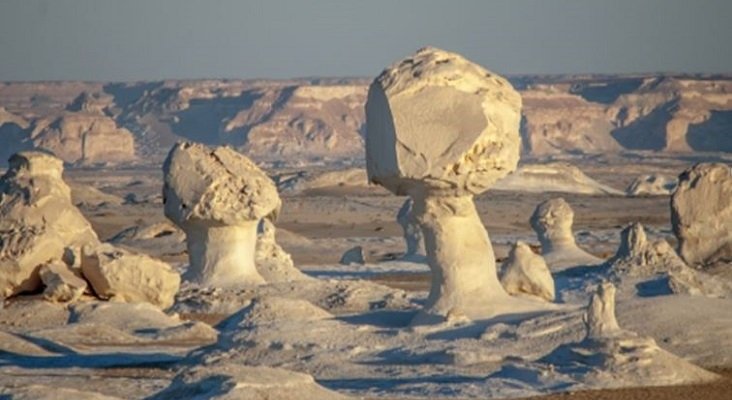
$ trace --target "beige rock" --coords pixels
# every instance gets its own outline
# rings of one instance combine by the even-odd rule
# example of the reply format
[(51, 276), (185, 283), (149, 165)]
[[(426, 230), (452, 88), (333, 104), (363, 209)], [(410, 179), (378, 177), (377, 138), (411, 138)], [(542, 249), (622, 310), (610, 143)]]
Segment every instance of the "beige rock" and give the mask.
[(425, 254), (424, 250), (422, 233), (418, 221), (413, 212), (413, 202), (411, 198), (408, 198), (403, 204), (397, 215), (397, 223), (402, 227), (404, 240), (406, 245), (405, 257), (412, 257)]
[(575, 266), (600, 264), (602, 260), (580, 249), (576, 244), (572, 229), (574, 213), (569, 204), (562, 198), (554, 198), (540, 203), (536, 208), (530, 219), (530, 223), (537, 235), (542, 247), (542, 255), (548, 266), (553, 270), (561, 270)]
[(109, 244), (102, 244), (98, 246), (90, 246), (83, 248), (81, 266), (84, 277), (88, 280), (95, 292), (100, 298), (123, 302), (148, 302), (165, 309), (172, 305), (180, 284), (180, 276), (166, 263), (143, 254), (134, 254)]
[(550, 302), (554, 301), (555, 295), (555, 287), (553, 278), (546, 264), (541, 256), (534, 254), (528, 245), (519, 241), (513, 247), (510, 252), (508, 257), (501, 266), (501, 272), (500, 279), (503, 286), (508, 293), (513, 295), (526, 294), (538, 297)]
[(41, 266), (39, 273), (42, 282), (45, 287), (43, 295), (45, 299), (55, 302), (73, 302), (83, 295), (87, 287), (87, 282), (75, 273), (62, 261), (55, 260)]
[(364, 253), (363, 246), (354, 246), (343, 253), (339, 262), (340, 264), (345, 265), (349, 265), (354, 264), (363, 265), (366, 263)]
[(678, 183), (676, 178), (658, 174), (652, 174), (648, 175), (641, 175), (633, 180), (626, 190), (626, 194), (630, 196), (652, 196), (671, 195), (675, 190)]
[(540, 193), (553, 192), (576, 193), (598, 195), (622, 195), (623, 192), (598, 182), (586, 175), (577, 167), (571, 164), (563, 162), (553, 162), (538, 164), (528, 164), (520, 166), (516, 171), (496, 183), (495, 190), (501, 190)]
[(712, 264), (718, 261), (728, 262), (732, 260), (732, 166), (723, 164), (703, 164), (698, 164), (682, 173), (679, 177), (679, 185), (671, 200), (671, 217), (672, 227), (679, 242), (679, 253), (690, 266)]
[(41, 282), (38, 272), (42, 264), (52, 260), (61, 260), (67, 258), (69, 248), (98, 243), (97, 237), (91, 226), (71, 201), (70, 189), (61, 178), (63, 169), (61, 160), (45, 153), (37, 152), (22, 152), (12, 156), (9, 161), (10, 167), (0, 181), (0, 297), (6, 297), (26, 291), (32, 291), (40, 288)]
[(276, 242), (276, 229), (272, 221), (268, 217), (261, 220), (255, 251), (255, 264), (257, 270), (267, 283), (271, 283), (312, 279), (296, 268), (291, 256)]
[(229, 148), (223, 147), (212, 149), (200, 144), (179, 143), (170, 152), (163, 166), (165, 177), (164, 193), (165, 215), (186, 232), (190, 265), (185, 277), (192, 282), (207, 286), (230, 287), (240, 285), (264, 283), (264, 279), (257, 270), (255, 264), (255, 248), (257, 240), (257, 227), (261, 219), (277, 213), (281, 203), (275, 186), (268, 176), (246, 157)]
[(409, 195), (414, 201), (413, 210), (422, 228), (429, 265), (432, 271), (432, 285), (425, 309), (413, 322), (418, 323), (445, 318), (454, 308), (472, 319), (496, 314), (501, 304), (510, 299), (497, 278), (493, 251), (486, 231), (476, 211), (472, 196), (480, 193), (515, 169), (519, 158), (520, 140), (519, 131), (521, 98), (505, 79), (488, 71), (456, 54), (433, 48), (425, 48), (387, 68), (371, 83), (366, 108), (367, 121), (366, 157), (369, 180), (379, 184), (398, 195)]

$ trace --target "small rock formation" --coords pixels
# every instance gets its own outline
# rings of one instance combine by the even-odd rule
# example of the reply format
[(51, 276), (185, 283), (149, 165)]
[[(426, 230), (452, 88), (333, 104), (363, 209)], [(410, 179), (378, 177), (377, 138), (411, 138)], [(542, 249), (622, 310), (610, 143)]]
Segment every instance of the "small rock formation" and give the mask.
[[(732, 291), (725, 284), (702, 272), (688, 267), (671, 246), (663, 239), (652, 242), (648, 241), (644, 228), (640, 223), (633, 223), (624, 229), (621, 233), (620, 245), (616, 253), (606, 264), (613, 277), (621, 280), (627, 278), (660, 278), (663, 282), (657, 281), (656, 284), (663, 283), (666, 287), (653, 287), (657, 291), (662, 288), (667, 292), (678, 294), (703, 294), (718, 297), (723, 297)], [(641, 289), (649, 285), (640, 285)]]
[(8, 170), (0, 179), (0, 298), (39, 289), (41, 285), (39, 271), (42, 265), (52, 260), (63, 260), (72, 265), (74, 261), (69, 259), (74, 250), (85, 245), (98, 243), (97, 237), (91, 226), (71, 201), (71, 191), (62, 178), (63, 167), (62, 161), (51, 155), (40, 152), (21, 152), (10, 157)]
[(679, 242), (679, 254), (691, 266), (712, 264), (716, 262), (732, 262), (732, 166), (718, 163), (700, 163), (683, 172), (679, 177), (679, 185), (671, 200), (671, 216), (672, 228)]
[(642, 175), (634, 179), (627, 188), (625, 192), (629, 196), (654, 196), (671, 195), (675, 190), (678, 184), (677, 178), (658, 174), (652, 174), (650, 175)]
[(555, 287), (553, 278), (546, 264), (541, 256), (535, 254), (526, 243), (519, 241), (513, 247), (510, 252), (508, 257), (501, 267), (500, 281), (504, 288), (508, 293), (513, 295), (526, 294), (538, 297), (550, 302), (554, 301), (555, 297)]
[(177, 376), (171, 386), (149, 399), (158, 400), (179, 398), (260, 400), (275, 399), (302, 399), (341, 400), (347, 397), (322, 387), (309, 375), (278, 368), (217, 363), (212, 365), (197, 366), (186, 370)]
[(349, 265), (354, 264), (363, 265), (367, 262), (365, 262), (364, 252), (362, 246), (356, 246), (351, 248), (344, 253), (339, 261), (340, 264), (345, 265)]
[(574, 213), (569, 204), (562, 198), (554, 198), (540, 203), (536, 208), (530, 219), (530, 223), (537, 235), (542, 247), (542, 255), (550, 269), (557, 271), (576, 266), (600, 264), (602, 260), (580, 249), (576, 244), (572, 229)]
[(413, 199), (407, 198), (399, 210), (397, 216), (397, 221), (402, 228), (406, 246), (405, 258), (413, 257), (424, 253), (422, 232), (419, 223), (414, 214), (413, 209)]
[(180, 275), (166, 263), (142, 254), (134, 254), (109, 244), (102, 244), (97, 246), (87, 246), (82, 249), (82, 255), (81, 268), (84, 276), (89, 282), (97, 295), (101, 298), (124, 302), (148, 302), (164, 309), (173, 305), (180, 283)]
[(266, 282), (271, 283), (311, 279), (296, 268), (290, 254), (285, 251), (276, 241), (276, 228), (272, 221), (268, 218), (263, 218), (260, 223), (255, 252), (255, 262), (256, 268)]
[(424, 309), (414, 322), (442, 319), (454, 308), (472, 319), (493, 315), (498, 311), (497, 306), (511, 299), (498, 280), (491, 243), (474, 205), (473, 196), (483, 192), (516, 168), (519, 158), (520, 140), (519, 131), (521, 99), (509, 82), (456, 54), (433, 48), (423, 48), (413, 55), (390, 66), (379, 75), (370, 86), (366, 108), (366, 158), (369, 180), (382, 186), (397, 195), (409, 195), (413, 201), (413, 211), (421, 226), (432, 276), (431, 290)]
[(176, 144), (170, 152), (163, 166), (165, 181), (163, 192), (165, 215), (186, 233), (190, 265), (185, 278), (204, 286), (229, 287), (265, 283), (264, 279), (255, 267), (255, 248), (257, 240), (257, 227), (261, 219), (277, 212), (281, 203), (274, 184), (267, 175), (246, 157), (227, 147), (209, 148), (203, 145), (188, 142)]
[(58, 260), (54, 260), (41, 266), (39, 273), (42, 282), (45, 287), (43, 295), (46, 300), (63, 303), (72, 302), (80, 298), (84, 293), (87, 287), (87, 282), (83, 279), (75, 274), (64, 262)]
[(536, 193), (553, 192), (575, 193), (599, 195), (624, 195), (621, 191), (598, 182), (588, 176), (576, 166), (565, 162), (552, 162), (539, 164), (526, 164), (521, 166), (513, 173), (498, 181), (493, 190), (515, 191)]
[(718, 379), (718, 376), (692, 364), (660, 348), (653, 338), (641, 336), (634, 332), (621, 329), (615, 317), (615, 288), (609, 281), (600, 284), (589, 304), (585, 317), (586, 337), (580, 342), (561, 346), (540, 360), (555, 367), (556, 372), (567, 375), (581, 384), (594, 387), (659, 386), (706, 382)]

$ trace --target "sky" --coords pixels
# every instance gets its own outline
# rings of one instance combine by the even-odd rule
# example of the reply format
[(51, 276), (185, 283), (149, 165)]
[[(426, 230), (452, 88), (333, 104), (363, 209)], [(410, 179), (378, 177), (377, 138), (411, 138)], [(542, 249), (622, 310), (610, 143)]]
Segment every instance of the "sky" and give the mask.
[(355, 0), (0, 0), (0, 81), (53, 80), (117, 81), (204, 78), (271, 78), (352, 76), (375, 77), (384, 67), (428, 44), (460, 53), (496, 73), (507, 74), (679, 72), (732, 73), (732, 0)]

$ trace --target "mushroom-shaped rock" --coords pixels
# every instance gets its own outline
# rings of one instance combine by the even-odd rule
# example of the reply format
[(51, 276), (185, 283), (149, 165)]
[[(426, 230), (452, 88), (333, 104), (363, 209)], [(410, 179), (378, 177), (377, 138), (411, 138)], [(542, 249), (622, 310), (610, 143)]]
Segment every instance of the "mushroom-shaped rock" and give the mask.
[(163, 308), (169, 308), (173, 303), (180, 284), (180, 275), (166, 263), (143, 254), (134, 254), (106, 243), (96, 246), (87, 246), (82, 249), (82, 256), (81, 267), (84, 277), (88, 280), (95, 292), (100, 298), (123, 302), (147, 302)]
[(452, 309), (458, 310), (471, 318), (495, 315), (500, 299), (510, 298), (498, 281), (492, 247), (474, 205), (473, 196), (483, 192), (499, 179), (515, 170), (519, 158), (520, 140), (519, 131), (521, 98), (506, 79), (492, 73), (456, 54), (433, 48), (423, 48), (413, 55), (390, 66), (379, 75), (370, 86), (366, 108), (366, 160), (369, 180), (383, 186), (397, 195), (409, 195), (413, 201), (413, 211), (422, 228), (429, 265), (432, 271), (432, 283), (425, 310), (417, 319), (427, 322), (429, 316), (445, 317)]
[(508, 293), (513, 295), (526, 294), (538, 297), (550, 302), (554, 300), (555, 296), (555, 287), (553, 278), (546, 264), (541, 256), (534, 253), (526, 243), (518, 241), (511, 250), (508, 257), (501, 267), (501, 272), (500, 279), (503, 286)]
[(178, 143), (170, 152), (163, 166), (165, 215), (186, 233), (190, 265), (185, 278), (191, 281), (205, 286), (226, 287), (265, 283), (255, 266), (255, 248), (257, 240), (257, 227), (261, 219), (279, 210), (281, 204), (275, 185), (267, 175), (246, 157), (227, 147), (210, 148), (201, 144)]
[(414, 214), (413, 209), (413, 199), (408, 198), (399, 210), (397, 216), (397, 222), (402, 228), (406, 246), (405, 258), (407, 258), (416, 256), (424, 253), (422, 233), (419, 223)]
[(584, 251), (577, 246), (572, 230), (574, 212), (568, 203), (562, 198), (555, 198), (544, 201), (537, 206), (530, 219), (530, 224), (536, 233), (542, 248), (542, 255), (551, 270), (561, 270), (571, 267), (583, 265), (598, 265), (602, 260)]
[(9, 160), (9, 169), (0, 179), (0, 297), (7, 297), (22, 292), (40, 289), (41, 283), (39, 271), (41, 265), (52, 260), (63, 260), (73, 264), (67, 257), (73, 253), (72, 249), (86, 245), (99, 243), (97, 237), (91, 226), (81, 213), (71, 202), (71, 191), (62, 179), (63, 165), (61, 160), (49, 154), (31, 151), (14, 154)]
[(672, 196), (671, 205), (671, 214), (672, 228), (679, 242), (679, 252), (681, 256), (691, 266), (711, 264), (719, 261), (724, 262), (732, 262), (732, 166), (718, 163), (706, 164), (696, 165), (682, 173), (679, 177), (679, 186)]

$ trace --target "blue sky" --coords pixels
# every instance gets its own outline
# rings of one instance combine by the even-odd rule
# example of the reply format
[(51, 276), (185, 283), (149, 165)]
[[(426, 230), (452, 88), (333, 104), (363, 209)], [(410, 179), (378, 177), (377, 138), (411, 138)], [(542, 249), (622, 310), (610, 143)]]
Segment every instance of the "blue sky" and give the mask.
[(279, 78), (311, 76), (374, 76), (385, 66), (423, 46), (432, 45), (460, 53), (494, 71), (505, 74), (540, 73), (732, 72), (732, 0), (510, 0), (501, 1), (437, 0), (271, 0), (253, 1), (209, 0), (0, 0), (0, 80), (147, 80), (169, 78)]

